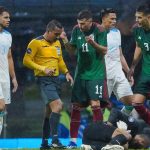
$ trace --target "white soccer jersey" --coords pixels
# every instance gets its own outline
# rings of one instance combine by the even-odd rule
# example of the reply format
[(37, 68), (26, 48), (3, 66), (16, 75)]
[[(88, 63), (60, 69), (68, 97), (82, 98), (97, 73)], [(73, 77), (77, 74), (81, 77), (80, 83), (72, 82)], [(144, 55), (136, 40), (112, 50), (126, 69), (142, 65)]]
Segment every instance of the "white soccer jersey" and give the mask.
[(120, 73), (120, 72), (122, 69), (122, 67), (120, 59), (120, 55), (121, 39), (121, 35), (119, 30), (115, 28), (112, 28), (107, 35), (107, 45), (108, 51), (106, 55), (105, 56), (106, 66), (107, 74), (107, 78), (110, 79), (115, 78), (113, 77), (117, 75), (116, 74)]
[(108, 92), (110, 97), (112, 92), (113, 91), (116, 96), (118, 100), (123, 97), (126, 96), (133, 95), (131, 88), (127, 79), (126, 78), (124, 73), (122, 69), (122, 66), (120, 58), (121, 39), (121, 35), (119, 30), (115, 28), (112, 28), (107, 35), (107, 43), (108, 51), (105, 57), (106, 67), (107, 76)]
[(8, 31), (4, 30), (1, 32), (0, 33), (0, 82), (10, 82), (9, 72), (8, 59), (8, 53), (12, 43), (12, 37), (10, 33)]

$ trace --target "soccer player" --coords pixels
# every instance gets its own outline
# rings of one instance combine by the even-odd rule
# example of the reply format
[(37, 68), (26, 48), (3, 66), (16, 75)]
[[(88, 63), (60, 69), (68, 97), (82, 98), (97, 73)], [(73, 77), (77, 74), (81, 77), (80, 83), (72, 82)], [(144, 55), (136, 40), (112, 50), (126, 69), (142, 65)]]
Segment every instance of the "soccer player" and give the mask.
[[(124, 56), (122, 52), (121, 45), (121, 36), (120, 32), (116, 27), (116, 21), (117, 17), (116, 12), (114, 9), (110, 8), (106, 8), (101, 11), (102, 26), (107, 30), (108, 30), (107, 37), (107, 46), (108, 50), (106, 55), (105, 56), (106, 68), (107, 76), (108, 92), (110, 97), (113, 91), (118, 100), (119, 100), (125, 104), (126, 106), (124, 110), (126, 113), (130, 113), (132, 110), (132, 106), (129, 106), (132, 104), (133, 94), (131, 87), (123, 71), (123, 70), (127, 73), (129, 72), (129, 68)], [(131, 82), (133, 83), (133, 77)]]
[(129, 70), (128, 76), (129, 80), (130, 80), (134, 73), (135, 68), (141, 58), (142, 58), (142, 69), (137, 84), (135, 85), (134, 92), (134, 96), (133, 105), (136, 110), (143, 119), (149, 124), (150, 124), (150, 110), (144, 107), (143, 102), (150, 97), (150, 3), (146, 3), (148, 4), (142, 4), (136, 9), (136, 13), (135, 13), (137, 25), (133, 28), (133, 32), (136, 42), (136, 46), (133, 61), (131, 65), (130, 72)]
[(10, 20), (10, 16), (9, 12), (5, 7), (1, 6), (0, 7), (0, 133), (1, 135), (3, 124), (3, 117), (5, 109), (5, 104), (9, 104), (11, 103), (10, 94), (10, 75), (11, 77), (11, 78), (13, 86), (12, 92), (16, 92), (17, 88), (18, 88), (18, 84), (17, 82), (15, 73), (14, 68), (14, 64), (11, 52), (12, 37), (10, 33), (6, 30), (3, 28), (7, 28), (9, 26)]
[(138, 149), (144, 148), (148, 148), (150, 144), (150, 126), (146, 124), (145, 123), (143, 127), (143, 123), (139, 120), (137, 120), (132, 117), (122, 113), (120, 110), (116, 109), (112, 109), (109, 118), (107, 122), (98, 122), (90, 124), (84, 131), (83, 138), (83, 145), (80, 147), (84, 150), (101, 150), (99, 149), (106, 150), (115, 150), (113, 149), (118, 150), (124, 149), (122, 146), (126, 147), (125, 148)]
[[(46, 32), (43, 35), (36, 38), (32, 40), (29, 44), (23, 61), (24, 65), (31, 69), (33, 69), (35, 75), (38, 79), (42, 93), (44, 94), (45, 106), (46, 109), (43, 127), (43, 135), (41, 147), (41, 150), (47, 150), (52, 148), (50, 147), (59, 148), (64, 148), (64, 147), (60, 142), (58, 139), (58, 135), (57, 130), (60, 116), (60, 112), (62, 109), (63, 105), (59, 95), (60, 93), (60, 82), (59, 77), (58, 77), (60, 72), (66, 75), (66, 79), (71, 82), (71, 86), (73, 84), (73, 80), (66, 66), (62, 56), (62, 51), (60, 42), (58, 39), (62, 31), (62, 26), (58, 21), (54, 20), (53, 20), (48, 23), (48, 24), (46, 28)], [(49, 131), (49, 127), (51, 130), (52, 140), (52, 144), (48, 146)]]
[(71, 140), (68, 146), (68, 148), (72, 149), (77, 147), (76, 142), (76, 140), (80, 123), (80, 117), (81, 107), (85, 107), (89, 105), (90, 103), (93, 113), (93, 121), (103, 120), (103, 115), (101, 109), (101, 105), (106, 104), (107, 102), (108, 97), (107, 92), (107, 84), (105, 78), (105, 64), (104, 55), (105, 55), (107, 51), (106, 44), (107, 43), (106, 38), (106, 32), (103, 32), (103, 30), (100, 26), (100, 25), (93, 22), (92, 19), (92, 15), (90, 11), (88, 10), (83, 10), (78, 13), (77, 20), (78, 25), (76, 25), (73, 29), (70, 42), (68, 42), (67, 38), (64, 34), (63, 40), (65, 44), (66, 50), (71, 51), (76, 51), (78, 57), (76, 70), (75, 77), (75, 81), (73, 86), (72, 95), (71, 102), (72, 100), (72, 110), (71, 115), (70, 132)]

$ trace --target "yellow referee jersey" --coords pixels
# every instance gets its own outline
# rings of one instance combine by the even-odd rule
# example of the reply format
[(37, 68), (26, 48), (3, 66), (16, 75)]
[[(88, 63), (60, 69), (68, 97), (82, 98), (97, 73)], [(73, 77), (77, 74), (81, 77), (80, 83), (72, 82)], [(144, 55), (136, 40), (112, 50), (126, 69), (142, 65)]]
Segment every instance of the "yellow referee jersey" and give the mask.
[(66, 66), (62, 56), (62, 52), (61, 45), (59, 40), (54, 41), (56, 42), (50, 43), (45, 40), (43, 36), (41, 36), (37, 38), (32, 40), (29, 44), (23, 60), (23, 64), (27, 67), (34, 70), (35, 77), (36, 76), (46, 76), (46, 74), (44, 72), (45, 68), (54, 69), (56, 70), (54, 76), (58, 76), (60, 71), (61, 72), (64, 74), (68, 72), (68, 70)]

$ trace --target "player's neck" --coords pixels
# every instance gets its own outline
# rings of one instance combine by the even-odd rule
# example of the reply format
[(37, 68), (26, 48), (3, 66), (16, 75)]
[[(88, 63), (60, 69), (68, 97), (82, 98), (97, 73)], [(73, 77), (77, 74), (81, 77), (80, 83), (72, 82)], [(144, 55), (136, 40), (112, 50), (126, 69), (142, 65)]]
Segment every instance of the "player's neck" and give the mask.
[(43, 33), (45, 34), (43, 36), (46, 41), (50, 43), (52, 43), (54, 42), (48, 39), (47, 33)]
[(2, 32), (3, 28), (0, 24), (0, 32)]
[(104, 29), (109, 29), (109, 27), (104, 23), (101, 24)]

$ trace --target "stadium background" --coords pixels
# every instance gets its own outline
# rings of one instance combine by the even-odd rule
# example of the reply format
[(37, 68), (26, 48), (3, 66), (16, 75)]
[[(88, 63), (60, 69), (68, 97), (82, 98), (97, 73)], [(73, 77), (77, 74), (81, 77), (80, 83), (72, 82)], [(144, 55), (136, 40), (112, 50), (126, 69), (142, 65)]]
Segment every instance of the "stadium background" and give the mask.
[[(40, 92), (37, 86), (36, 79), (33, 75), (33, 72), (29, 70), (23, 66), (22, 61), (24, 54), (26, 50), (27, 44), (31, 39), (44, 33), (46, 25), (51, 19), (56, 19), (60, 21), (64, 27), (69, 37), (72, 29), (76, 22), (76, 16), (79, 11), (86, 8), (90, 9), (93, 13), (95, 21), (99, 22), (99, 13), (102, 8), (110, 7), (115, 8), (118, 12), (118, 27), (121, 31), (122, 35), (122, 44), (123, 52), (126, 58), (129, 65), (130, 65), (133, 56), (135, 44), (131, 32), (132, 25), (134, 24), (134, 14), (136, 6), (145, 0), (0, 0), (0, 4), (6, 7), (10, 10), (11, 14), (11, 24), (9, 29), (13, 37), (13, 41), (12, 50), (19, 87), (17, 93), (12, 95), (12, 103), (8, 107), (7, 111), (8, 115), (6, 115), (4, 128), (3, 132), (1, 136), (5, 138), (18, 138), (27, 137), (25, 138), (41, 137), (42, 120), (43, 116), (43, 110), (44, 106), (42, 101)], [(70, 94), (71, 90), (68, 84), (64, 83), (64, 76), (59, 76), (62, 80), (62, 99), (64, 103), (64, 111), (62, 112), (62, 116), (59, 127), (60, 129), (60, 137), (68, 137), (69, 135), (68, 128), (69, 130), (70, 98)], [(69, 56), (63, 49), (63, 55), (68, 66), (73, 76), (76, 63), (76, 56)], [(85, 110), (83, 113), (83, 125), (87, 124), (87, 118), (91, 118), (91, 114), (90, 110)], [(135, 76), (136, 78), (139, 70), (139, 68)], [(82, 131), (82, 125), (79, 130)]]

